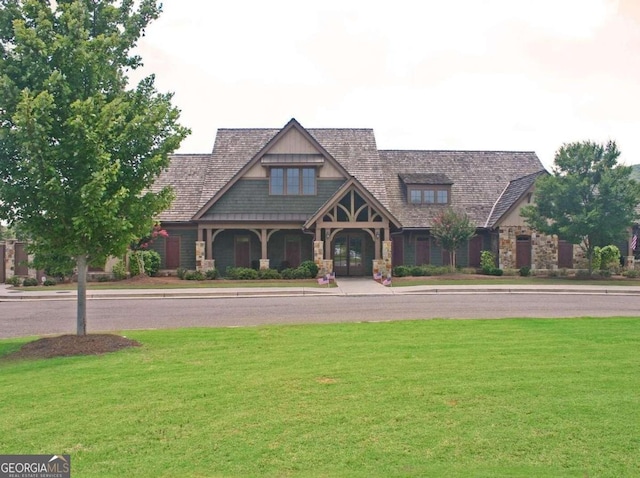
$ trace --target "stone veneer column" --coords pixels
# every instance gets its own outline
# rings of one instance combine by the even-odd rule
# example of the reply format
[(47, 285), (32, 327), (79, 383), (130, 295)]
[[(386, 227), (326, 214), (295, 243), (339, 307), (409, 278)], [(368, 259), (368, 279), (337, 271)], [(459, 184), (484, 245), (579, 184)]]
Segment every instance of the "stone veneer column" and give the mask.
[(322, 276), (333, 272), (333, 260), (327, 259), (323, 259), (321, 262), (321, 268), (319, 269), (318, 276)]
[(313, 241), (313, 254), (314, 262), (318, 267), (318, 277), (332, 271), (326, 271), (324, 265), (324, 251), (323, 249), (324, 245), (324, 241), (315, 240), (317, 241)]
[(268, 259), (260, 259), (260, 270), (265, 270), (270, 268), (270, 260)]
[(4, 265), (5, 269), (5, 279), (7, 280), (11, 278), (15, 275), (15, 241), (5, 241), (5, 261)]
[(502, 269), (508, 269), (515, 268), (516, 242), (516, 237), (514, 227), (499, 228), (499, 246), (498, 267)]
[(196, 271), (205, 271), (205, 266), (204, 262), (205, 260), (205, 241), (196, 241), (195, 246)]
[(388, 240), (384, 240), (382, 244), (382, 259), (384, 263), (385, 270), (382, 274), (387, 276), (391, 275), (393, 265), (392, 262), (392, 241)]

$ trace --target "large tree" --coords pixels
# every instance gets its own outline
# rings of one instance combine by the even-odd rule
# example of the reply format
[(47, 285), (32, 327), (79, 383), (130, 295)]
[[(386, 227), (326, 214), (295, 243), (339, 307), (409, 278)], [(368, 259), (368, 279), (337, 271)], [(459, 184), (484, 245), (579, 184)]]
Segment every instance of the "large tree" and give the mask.
[(628, 229), (637, 218), (636, 208), (640, 201), (640, 185), (630, 177), (633, 168), (618, 164), (619, 151), (615, 143), (611, 141), (604, 145), (588, 141), (565, 144), (556, 153), (552, 174), (540, 177), (536, 182), (535, 203), (522, 209), (522, 215), (531, 227), (546, 234), (555, 235), (574, 244), (580, 245), (587, 255), (589, 271), (592, 272), (592, 263), (595, 248), (613, 244), (624, 239), (628, 233)]
[(172, 95), (158, 93), (151, 75), (130, 88), (127, 74), (141, 65), (141, 58), (131, 53), (147, 25), (160, 14), (160, 7), (154, 0), (0, 0), (0, 217), (19, 223), (30, 236), (32, 252), (54, 253), (75, 258), (78, 274), (77, 334), (86, 335), (86, 276), (88, 263), (103, 263), (107, 256), (123, 254), (132, 240), (145, 234), (153, 227), (155, 215), (170, 205), (172, 193), (169, 188), (153, 194), (149, 189), (155, 178), (168, 166), (169, 154), (176, 150), (189, 131), (178, 123), (180, 113), (171, 103)]
[(430, 231), (437, 243), (441, 245), (444, 250), (448, 251), (450, 259), (450, 267), (452, 271), (456, 268), (456, 250), (475, 235), (475, 226), (471, 224), (469, 217), (464, 211), (460, 211), (450, 207), (442, 211), (435, 217)]

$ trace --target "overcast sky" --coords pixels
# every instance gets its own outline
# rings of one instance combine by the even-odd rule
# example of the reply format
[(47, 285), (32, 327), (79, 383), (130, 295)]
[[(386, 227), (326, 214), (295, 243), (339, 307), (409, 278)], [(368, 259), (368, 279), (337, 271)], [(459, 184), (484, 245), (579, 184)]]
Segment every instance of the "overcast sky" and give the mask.
[(284, 126), (293, 116), (306, 128), (337, 127), (374, 128), (379, 149), (445, 149), (534, 150), (547, 167), (552, 166), (554, 153), (562, 143), (589, 139), (601, 142), (614, 139), (622, 152), (621, 163), (640, 164), (640, 0), (442, 0), (386, 1), (326, 0), (311, 2), (296, 0), (242, 1), (164, 0), (164, 13), (149, 27), (139, 49), (145, 63), (144, 73), (156, 73), (158, 90), (175, 92), (174, 102), (182, 111), (182, 123), (193, 130), (178, 152), (191, 153), (211, 152), (217, 128)]

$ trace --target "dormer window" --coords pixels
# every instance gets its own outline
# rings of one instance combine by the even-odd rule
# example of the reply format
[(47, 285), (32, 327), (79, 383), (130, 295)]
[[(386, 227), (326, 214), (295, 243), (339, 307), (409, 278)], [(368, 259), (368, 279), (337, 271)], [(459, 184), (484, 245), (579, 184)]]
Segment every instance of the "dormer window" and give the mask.
[(406, 187), (408, 203), (416, 205), (425, 204), (436, 204), (438, 205), (449, 204), (451, 200), (451, 188), (452, 182), (449, 178), (442, 174), (431, 174), (408, 173), (398, 175)]
[(408, 186), (408, 192), (409, 202), (412, 204), (449, 204), (449, 186), (444, 185), (442, 186), (427, 187), (421, 186)]

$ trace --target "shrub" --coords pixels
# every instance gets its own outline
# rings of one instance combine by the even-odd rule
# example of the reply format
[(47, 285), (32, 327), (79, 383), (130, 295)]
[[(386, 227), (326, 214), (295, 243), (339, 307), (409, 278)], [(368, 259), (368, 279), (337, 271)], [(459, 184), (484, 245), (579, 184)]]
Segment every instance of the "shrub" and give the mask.
[(625, 277), (630, 278), (636, 278), (640, 277), (640, 270), (632, 269), (628, 269), (630, 270), (626, 270), (621, 274)]
[(318, 274), (319, 269), (315, 262), (310, 260), (309, 260), (302, 262), (303, 263), (299, 266), (302, 267), (307, 268), (310, 272), (311, 277), (316, 277)]
[(421, 266), (411, 266), (410, 269), (410, 273), (409, 275), (414, 277), (418, 277), (427, 275), (425, 269)]
[(305, 267), (301, 267), (295, 268), (291, 268), (285, 269), (280, 272), (282, 279), (292, 280), (290, 279), (304, 279), (311, 278), (311, 272)]
[(497, 276), (501, 276), (505, 273), (504, 272), (503, 270), (499, 268), (494, 267), (488, 271), (488, 275)]
[(184, 280), (185, 280), (187, 272), (188, 272), (185, 268), (179, 267), (176, 271), (176, 273), (179, 279)]
[(620, 265), (620, 251), (618, 247), (614, 245), (609, 245), (600, 249), (600, 269), (605, 270), (616, 270)]
[(38, 286), (39, 284), (37, 279), (35, 278), (29, 277), (24, 279), (22, 285), (26, 287), (33, 286)]
[(587, 279), (591, 278), (589, 271), (590, 270), (584, 269), (578, 269), (580, 270), (576, 270), (575, 277), (579, 279)]
[(531, 268), (528, 266), (524, 266), (520, 268), (519, 271), (520, 276), (525, 277), (527, 277), (531, 275)]
[(6, 283), (11, 285), (14, 286), (20, 286), (22, 282), (22, 279), (18, 276), (12, 276), (12, 277), (7, 279), (6, 282)]
[(193, 280), (200, 281), (205, 280), (205, 275), (200, 271), (190, 271), (185, 274), (185, 280)]
[(238, 267), (228, 267), (226, 270), (226, 278), (232, 280), (254, 280), (258, 278), (258, 272), (254, 269), (250, 268)]
[(108, 275), (99, 275), (101, 276), (97, 276), (97, 281), (100, 282), (107, 282), (111, 280), (111, 277)]
[(44, 286), (54, 286), (58, 283), (53, 279), (47, 278), (43, 283)]
[(496, 267), (496, 263), (495, 256), (492, 252), (484, 249), (481, 253), (481, 269), (483, 273), (491, 275), (491, 271)]
[(406, 266), (402, 265), (398, 265), (400, 266), (396, 266), (392, 269), (393, 275), (393, 276), (398, 277), (406, 277), (410, 275), (410, 268)]
[(258, 278), (262, 280), (280, 279), (281, 278), (281, 274), (275, 269), (264, 269), (258, 271)]
[(161, 259), (160, 255), (156, 251), (150, 250), (145, 250), (143, 251), (135, 251), (131, 256), (129, 267), (132, 276), (136, 276), (141, 274), (139, 267), (138, 258), (142, 259), (144, 266), (144, 273), (150, 276), (156, 276), (160, 267)]
[(218, 275), (218, 271), (215, 269), (209, 269), (205, 271), (205, 278), (208, 280), (213, 280), (217, 279)]
[(127, 276), (125, 264), (125, 262), (121, 260), (118, 260), (118, 262), (114, 264), (112, 270), (113, 276), (115, 280), (122, 280), (126, 278)]

